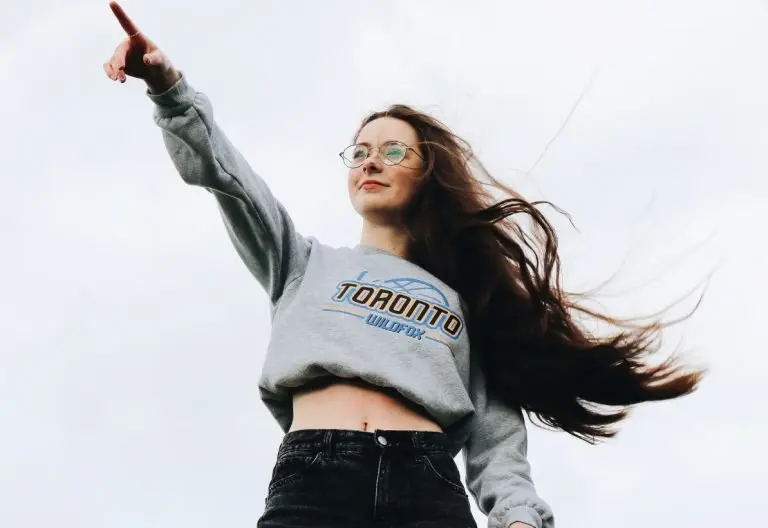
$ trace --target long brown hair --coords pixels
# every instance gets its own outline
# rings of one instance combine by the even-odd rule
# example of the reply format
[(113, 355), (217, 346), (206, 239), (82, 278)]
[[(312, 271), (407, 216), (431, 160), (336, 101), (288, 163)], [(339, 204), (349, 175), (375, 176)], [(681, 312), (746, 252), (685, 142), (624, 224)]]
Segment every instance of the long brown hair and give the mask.
[[(560, 264), (556, 231), (538, 208), (546, 204), (561, 212), (549, 202), (530, 202), (492, 177), (473, 155), (470, 145), (435, 118), (406, 105), (395, 105), (365, 117), (358, 131), (373, 120), (387, 116), (407, 122), (416, 129), (424, 156), (423, 178), (403, 218), (409, 237), (408, 258), (454, 288), (464, 300), (467, 327), (474, 352), (480, 354), (489, 392), (508, 405), (519, 407), (542, 425), (560, 429), (589, 442), (616, 435), (615, 424), (624, 418), (631, 405), (648, 401), (672, 399), (694, 391), (704, 371), (683, 367), (674, 356), (654, 365), (649, 361), (660, 345), (660, 332), (671, 323), (616, 319), (583, 306), (578, 295), (566, 293), (560, 286)], [(597, 336), (576, 321), (577, 316), (593, 317), (616, 328), (613, 335)], [(530, 234), (518, 220), (527, 217), (532, 227)], [(494, 198), (491, 189), (505, 196), (500, 200)]]

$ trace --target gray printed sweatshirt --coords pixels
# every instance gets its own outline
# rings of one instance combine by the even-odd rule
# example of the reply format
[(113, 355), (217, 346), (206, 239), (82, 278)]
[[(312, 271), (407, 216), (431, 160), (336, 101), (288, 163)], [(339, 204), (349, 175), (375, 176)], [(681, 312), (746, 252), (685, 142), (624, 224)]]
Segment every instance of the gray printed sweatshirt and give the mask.
[(518, 520), (539, 528), (554, 528), (552, 509), (536, 493), (526, 456), (528, 435), (521, 410), (507, 407), (486, 394), (483, 374), (471, 353), (460, 298), (455, 291), (423, 269), (399, 257), (374, 247), (332, 248), (297, 232), (287, 212), (217, 125), (209, 98), (195, 90), (183, 74), (180, 81), (163, 94), (146, 94), (154, 103), (154, 116), (172, 160), (185, 183), (205, 188), (215, 197), (228, 234), (241, 259), (268, 294), (272, 310), (271, 336), (259, 383), (260, 397), (285, 433), (292, 422), (292, 392), (305, 383), (321, 376), (355, 377), (394, 390), (427, 410), (455, 444), (454, 456), (463, 451), (466, 464), (467, 487), (488, 520), (488, 528), (504, 528)]

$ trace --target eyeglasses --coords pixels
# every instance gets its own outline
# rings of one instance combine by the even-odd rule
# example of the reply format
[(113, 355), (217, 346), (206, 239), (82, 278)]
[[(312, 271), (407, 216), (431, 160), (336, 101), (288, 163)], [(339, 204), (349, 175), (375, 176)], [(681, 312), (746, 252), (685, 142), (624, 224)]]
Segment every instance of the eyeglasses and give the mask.
[[(412, 150), (418, 157), (423, 159), (416, 150), (401, 142), (397, 141), (389, 141), (382, 144), (378, 149), (378, 157), (385, 165), (399, 165), (405, 158), (408, 150)], [(347, 167), (356, 168), (362, 166), (365, 161), (368, 157), (373, 147), (363, 144), (355, 144), (345, 148), (339, 155)]]

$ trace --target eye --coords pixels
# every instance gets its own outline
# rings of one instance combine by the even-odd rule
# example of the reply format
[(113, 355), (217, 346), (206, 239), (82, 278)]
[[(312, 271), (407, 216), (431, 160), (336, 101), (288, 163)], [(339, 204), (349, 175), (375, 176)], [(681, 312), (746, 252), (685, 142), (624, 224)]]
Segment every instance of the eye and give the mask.
[(383, 152), (385, 157), (390, 160), (398, 162), (404, 158), (406, 153), (406, 147), (398, 143), (390, 143), (383, 146)]
[(367, 156), (367, 149), (365, 146), (359, 145), (361, 146), (356, 146), (353, 150), (352, 159), (357, 161), (360, 160), (365, 159)]

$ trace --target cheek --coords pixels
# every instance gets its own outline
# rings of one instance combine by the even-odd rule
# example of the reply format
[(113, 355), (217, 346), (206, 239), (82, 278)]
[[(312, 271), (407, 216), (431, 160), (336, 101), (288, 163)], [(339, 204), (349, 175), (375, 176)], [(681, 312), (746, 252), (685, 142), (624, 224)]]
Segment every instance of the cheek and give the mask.
[(357, 185), (359, 181), (359, 174), (357, 169), (350, 169), (348, 173), (347, 180), (347, 185), (348, 197), (354, 209), (359, 212), (360, 206), (359, 202), (360, 198), (359, 194), (360, 194), (359, 190), (357, 189)]
[(352, 196), (354, 191), (357, 178), (354, 168), (348, 171), (347, 182), (347, 186), (350, 196)]
[(398, 175), (397, 183), (397, 190), (398, 200), (402, 203), (407, 203), (414, 196), (418, 183), (418, 176), (416, 176), (412, 170)]

